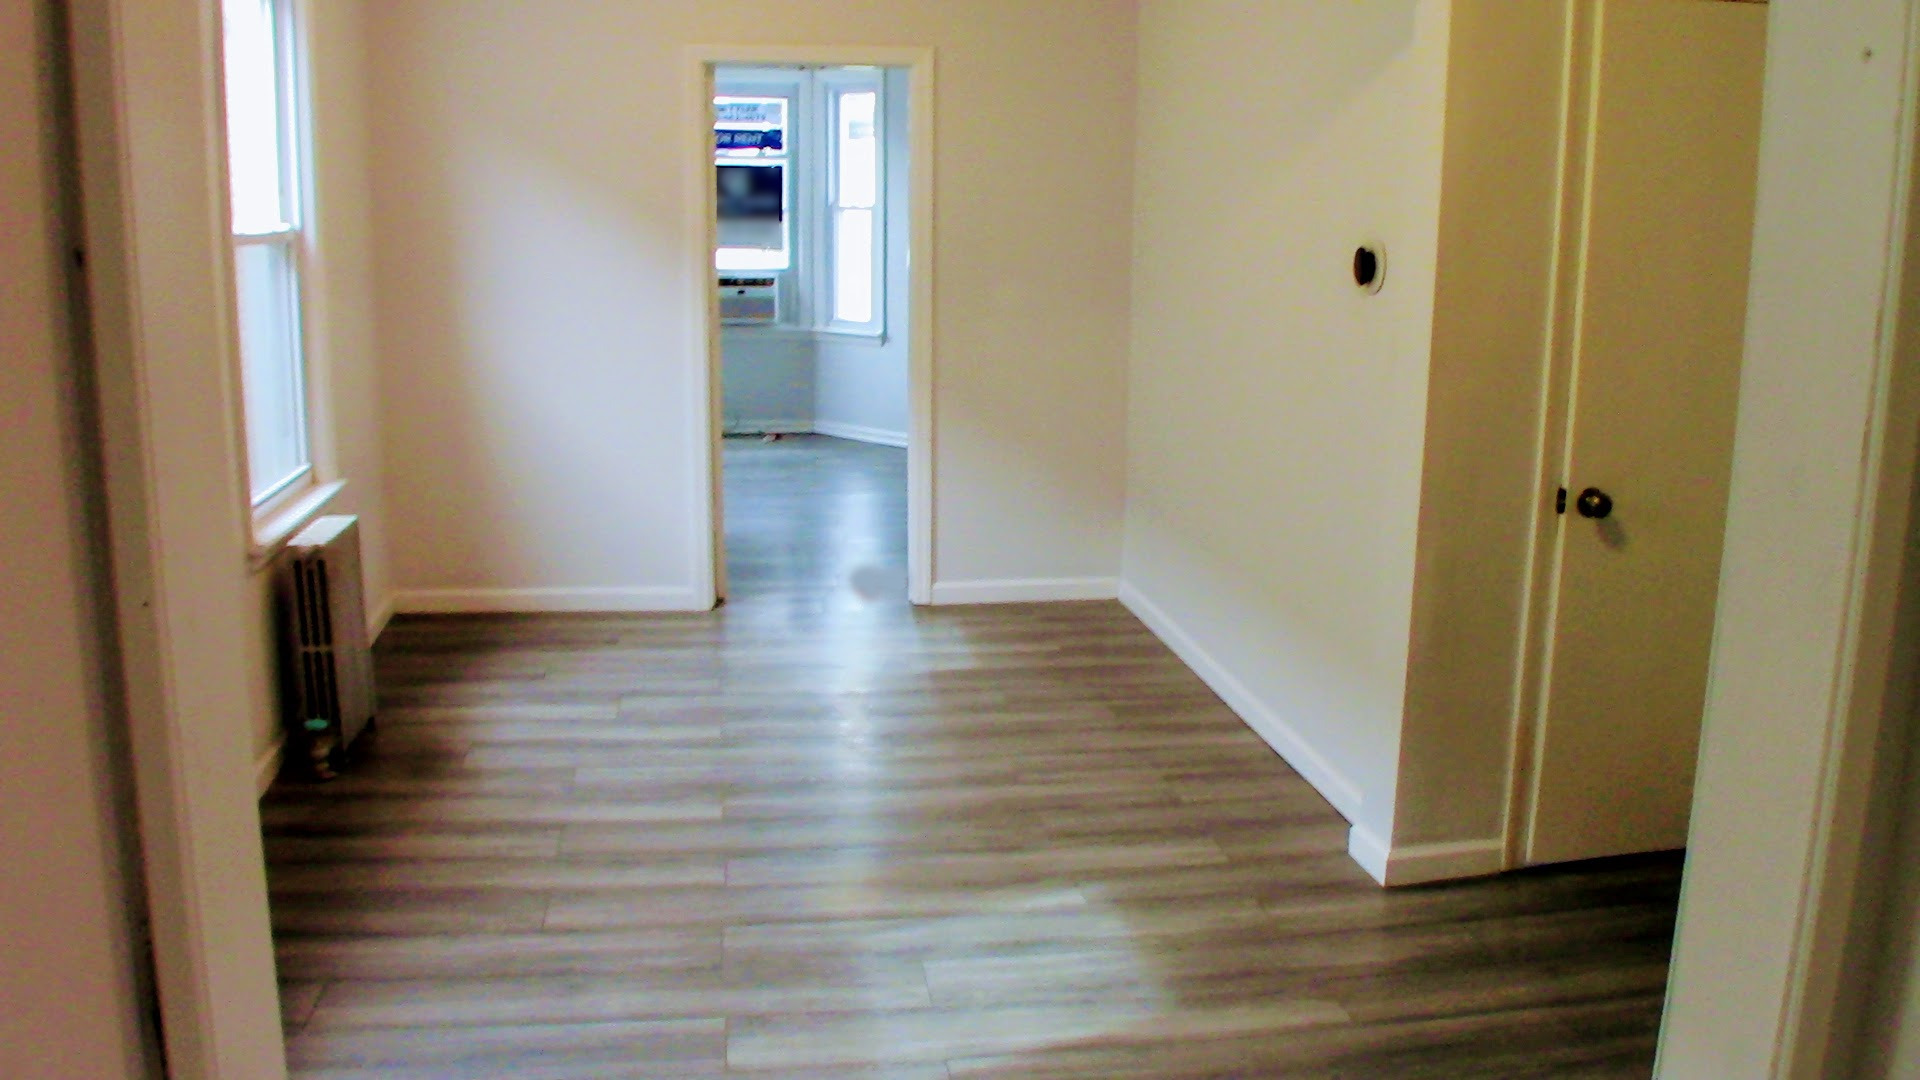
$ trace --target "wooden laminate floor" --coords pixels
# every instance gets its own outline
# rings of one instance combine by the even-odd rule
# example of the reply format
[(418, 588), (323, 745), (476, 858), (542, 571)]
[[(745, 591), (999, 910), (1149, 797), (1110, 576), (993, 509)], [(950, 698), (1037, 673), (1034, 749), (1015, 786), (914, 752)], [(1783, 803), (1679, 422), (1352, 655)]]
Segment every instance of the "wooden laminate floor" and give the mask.
[(1345, 823), (1117, 603), (917, 611), (904, 603), (902, 453), (819, 438), (726, 447), (734, 601), (703, 616), (405, 617), (380, 642), (381, 721), (352, 774), (324, 787), (282, 781), (263, 806), (290, 1062), (297, 1077), (565, 1078), (712, 1076), (857, 1077), (1640, 1077), (1649, 1074), (1681, 870), (1674, 858), (1632, 860), (1385, 893), (1347, 859)]

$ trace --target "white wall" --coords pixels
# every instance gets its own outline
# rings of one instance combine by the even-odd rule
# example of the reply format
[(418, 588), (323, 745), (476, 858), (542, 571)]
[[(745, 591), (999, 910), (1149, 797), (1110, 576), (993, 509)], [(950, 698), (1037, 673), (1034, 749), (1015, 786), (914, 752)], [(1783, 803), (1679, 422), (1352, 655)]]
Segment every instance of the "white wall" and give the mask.
[(311, 268), (312, 342), (325, 383), (321, 388), (327, 409), (317, 447), (328, 474), (348, 479), (348, 486), (328, 512), (360, 516), (364, 579), (372, 618), (392, 595), (379, 392), (380, 356), (376, 353), (373, 258), (377, 243), (371, 216), (366, 35), (367, 0), (308, 0), (309, 40), (315, 164), (313, 237), (318, 263)]
[(821, 431), (905, 445), (909, 432), (909, 238), (910, 234), (909, 119), (909, 72), (897, 70), (888, 72), (886, 88), (885, 209), (886, 249), (886, 336), (883, 344), (832, 338), (823, 339), (817, 353), (814, 392), (814, 415)]
[[(1150, 0), (1142, 5), (1125, 563), (1126, 598), (1356, 823), (1384, 841), (1391, 833), (1411, 611), (1433, 305), (1448, 44), (1446, 3), (1418, 0), (1339, 5), (1300, 0), (1260, 4)], [(1380, 240), (1390, 252), (1386, 291), (1370, 298), (1354, 287), (1349, 266), (1355, 246)]]
[(813, 429), (816, 388), (816, 346), (811, 336), (796, 332), (771, 331), (754, 328), (724, 327), (721, 334), (723, 399), (722, 420), (725, 432), (807, 432)]
[[(922, 258), (935, 272), (937, 580), (1115, 576), (1124, 479), (1117, 449), (1124, 415), (1134, 5), (1126, 0), (1051, 2), (908, 0), (879, 7), (821, 0), (745, 7), (676, 0), (531, 5), (517, 0), (425, 0), (372, 6), (368, 25), (375, 118), (372, 154), (385, 426), (388, 479), (395, 582), (414, 597), (509, 603), (516, 596), (658, 607), (696, 602), (692, 519), (708, 496), (692, 489), (688, 408), (699, 351), (690, 314), (711, 285), (687, 274), (685, 166), (667, 148), (684, 144), (686, 45), (716, 43), (930, 45), (938, 64), (936, 249)], [(1035, 289), (1070, 251), (1078, 272), (1060, 289)], [(1090, 105), (1099, 119), (1060, 139), (1060, 120), (1086, 117)]]
[(4, 602), (0, 604), (0, 713), (8, 743), (0, 759), (0, 842), (10, 864), (0, 886), (0, 1071), (13, 1080), (65, 1080), (72, 1077), (133, 1078), (151, 1075), (143, 1039), (133, 928), (143, 905), (130, 875), (134, 854), (124, 788), (124, 718), (115, 701), (110, 602), (106, 596), (95, 442), (87, 426), (89, 374), (72, 351), (64, 266), (68, 242), (59, 205), (68, 184), (59, 170), (52, 63), (62, 45), (51, 2), (7, 0), (0, 4), (0, 175), (0, 264), (8, 268), (0, 296), (0, 397), (6, 404), (0, 436), (0, 548), (6, 552)]

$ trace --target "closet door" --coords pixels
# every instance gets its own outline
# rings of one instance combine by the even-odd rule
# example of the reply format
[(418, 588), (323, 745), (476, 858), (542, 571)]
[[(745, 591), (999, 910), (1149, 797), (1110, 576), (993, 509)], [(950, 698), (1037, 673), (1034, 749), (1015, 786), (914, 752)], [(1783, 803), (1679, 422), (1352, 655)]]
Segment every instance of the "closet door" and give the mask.
[(1591, 155), (1579, 293), (1565, 463), (1566, 513), (1561, 517), (1542, 710), (1536, 742), (1527, 861), (1544, 863), (1685, 846), (1721, 557), (1750, 258), (1767, 8), (1758, 4), (1693, 0), (1601, 0), (1587, 133)]

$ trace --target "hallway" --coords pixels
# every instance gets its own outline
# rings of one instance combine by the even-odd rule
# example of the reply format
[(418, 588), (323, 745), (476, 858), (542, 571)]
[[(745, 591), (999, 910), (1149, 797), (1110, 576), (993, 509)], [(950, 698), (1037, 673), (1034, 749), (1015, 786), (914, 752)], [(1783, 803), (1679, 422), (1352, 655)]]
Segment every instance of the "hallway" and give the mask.
[(715, 613), (685, 616), (410, 617), (396, 621), (380, 642), (381, 724), (351, 774), (325, 787), (282, 781), (263, 805), (291, 1066), (298, 1077), (585, 1078), (740, 1075), (846, 1077), (1647, 1076), (1657, 1029), (1681, 865), (1667, 856), (1384, 893), (1346, 856), (1346, 824), (1118, 603), (915, 610), (904, 602), (901, 452), (818, 438), (727, 444), (735, 599)]

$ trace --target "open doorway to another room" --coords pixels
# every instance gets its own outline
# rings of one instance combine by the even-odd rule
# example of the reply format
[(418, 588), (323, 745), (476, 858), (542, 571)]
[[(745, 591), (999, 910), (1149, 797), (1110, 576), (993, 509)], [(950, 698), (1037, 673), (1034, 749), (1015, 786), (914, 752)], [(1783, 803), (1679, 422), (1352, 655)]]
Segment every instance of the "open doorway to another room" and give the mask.
[(714, 68), (715, 272), (719, 318), (721, 464), (724, 537), (723, 595), (733, 604), (802, 598), (811, 602), (904, 605), (908, 596), (909, 296), (909, 71), (867, 66), (720, 66)]

